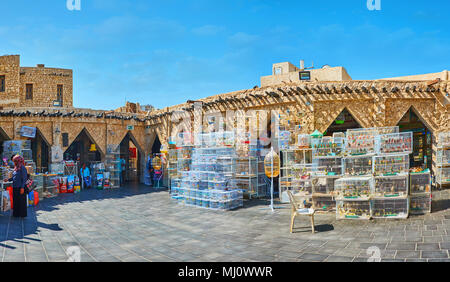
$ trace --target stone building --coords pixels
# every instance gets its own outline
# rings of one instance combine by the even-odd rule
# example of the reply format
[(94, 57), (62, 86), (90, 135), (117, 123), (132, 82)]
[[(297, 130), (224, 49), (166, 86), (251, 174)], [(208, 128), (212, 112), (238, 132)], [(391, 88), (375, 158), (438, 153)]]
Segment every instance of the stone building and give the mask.
[[(32, 68), (20, 67), (20, 56), (2, 56), (0, 62), (0, 144), (5, 140), (22, 139), (21, 132), (22, 125), (37, 128), (36, 138), (32, 139), (37, 166), (46, 167), (51, 161), (51, 150), (61, 150), (69, 155), (78, 151), (84, 152), (82, 161), (90, 161), (89, 147), (95, 143), (97, 151), (94, 158), (98, 160), (104, 159), (111, 146), (126, 148), (130, 142), (137, 148), (140, 164), (138, 170), (141, 176), (147, 154), (159, 151), (159, 144), (167, 145), (171, 136), (175, 136), (183, 121), (191, 121), (190, 127), (184, 130), (196, 129), (201, 124), (205, 130), (209, 124), (202, 116), (212, 114), (223, 114), (228, 125), (235, 125), (240, 121), (236, 117), (226, 120), (226, 111), (245, 112), (256, 110), (274, 110), (280, 113), (281, 119), (295, 125), (298, 133), (311, 133), (316, 129), (327, 134), (356, 127), (379, 127), (400, 125), (402, 131), (415, 131), (424, 144), (416, 150), (422, 150), (422, 156), (415, 156), (418, 165), (427, 157), (430, 168), (435, 160), (436, 137), (439, 132), (450, 131), (449, 113), (450, 109), (450, 84), (448, 71), (430, 74), (374, 80), (352, 80), (345, 68), (325, 66), (319, 69), (297, 67), (290, 63), (273, 64), (272, 75), (261, 78), (261, 87), (212, 96), (157, 110), (130, 103), (116, 110), (98, 110), (74, 108), (72, 96), (72, 71), (45, 67), (41, 65)], [(31, 87), (32, 96), (27, 97)], [(62, 95), (58, 93), (61, 85)]]

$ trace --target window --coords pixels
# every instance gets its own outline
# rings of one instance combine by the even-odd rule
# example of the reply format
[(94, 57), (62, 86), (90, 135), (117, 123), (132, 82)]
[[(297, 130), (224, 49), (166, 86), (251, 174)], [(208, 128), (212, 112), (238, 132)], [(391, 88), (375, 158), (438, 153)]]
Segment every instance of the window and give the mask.
[(6, 83), (5, 81), (5, 77), (6, 76), (2, 75), (0, 77), (0, 92), (4, 92), (5, 90)]
[(26, 84), (26, 100), (29, 100), (33, 99), (33, 84)]
[(277, 75), (281, 75), (282, 73), (282, 68), (280, 67), (276, 67), (275, 70), (274, 74)]
[(60, 103), (60, 106), (63, 106), (63, 85), (57, 85), (57, 101), (61, 102)]

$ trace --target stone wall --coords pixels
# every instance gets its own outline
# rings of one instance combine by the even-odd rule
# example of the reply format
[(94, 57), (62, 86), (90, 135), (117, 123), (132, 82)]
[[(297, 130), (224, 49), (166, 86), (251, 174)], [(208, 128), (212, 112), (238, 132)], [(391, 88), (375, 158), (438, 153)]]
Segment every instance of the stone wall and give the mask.
[(20, 101), (20, 96), (19, 92), (20, 84), (20, 78), (19, 74), (20, 70), (20, 55), (9, 55), (7, 56), (0, 56), (0, 76), (5, 76), (6, 87), (4, 92), (0, 92), (0, 107), (14, 107), (19, 105)]
[[(71, 69), (63, 69), (39, 67), (20, 67), (20, 105), (23, 107), (53, 107), (53, 103), (57, 98), (57, 85), (63, 85), (63, 107), (73, 107), (73, 74)], [(26, 99), (26, 84), (33, 84), (33, 98), (30, 100)]]

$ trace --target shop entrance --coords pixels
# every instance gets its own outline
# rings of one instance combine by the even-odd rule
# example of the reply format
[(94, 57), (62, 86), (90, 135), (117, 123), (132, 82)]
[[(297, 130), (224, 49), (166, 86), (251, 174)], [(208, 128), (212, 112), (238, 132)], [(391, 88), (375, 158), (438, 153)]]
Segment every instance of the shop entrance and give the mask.
[(36, 134), (35, 138), (31, 139), (31, 143), (32, 155), (34, 161), (36, 165), (36, 171), (40, 173), (42, 173), (48, 171), (49, 157), (49, 149), (50, 145), (44, 137), (38, 128), (36, 128)]
[(419, 116), (413, 107), (411, 107), (402, 118), (398, 124), (401, 132), (413, 132), (413, 152), (410, 156), (410, 167), (422, 167), (432, 169), (432, 142), (433, 138), (432, 131), (428, 129), (428, 128)]
[(6, 141), (10, 140), (10, 139), (3, 129), (0, 126), (0, 156), (3, 157), (3, 143)]
[(143, 158), (142, 151), (137, 144), (136, 140), (132, 134), (129, 131), (120, 144), (120, 158), (125, 160), (125, 169), (122, 173), (123, 179), (127, 182), (133, 182), (138, 183), (140, 182), (141, 168), (141, 161)]
[(81, 164), (85, 163), (100, 162), (102, 158), (102, 155), (100, 151), (98, 151), (98, 147), (89, 134), (85, 128), (80, 133), (65, 152), (64, 155), (64, 160), (70, 160), (79, 161)]
[(325, 133), (324, 136), (331, 136), (334, 134), (332, 133), (341, 132), (346, 133), (347, 129), (361, 128), (361, 126), (347, 109), (348, 108), (344, 108), (344, 109), (333, 122), (328, 128)]
[(156, 135), (155, 140), (152, 147), (152, 154), (156, 154), (160, 153), (161, 145), (160, 139), (159, 139), (158, 135)]

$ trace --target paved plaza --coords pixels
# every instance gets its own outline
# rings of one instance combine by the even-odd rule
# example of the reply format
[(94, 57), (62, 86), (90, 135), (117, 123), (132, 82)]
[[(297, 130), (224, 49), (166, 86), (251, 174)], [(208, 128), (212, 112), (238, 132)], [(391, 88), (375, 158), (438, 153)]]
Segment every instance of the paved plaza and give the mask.
[(374, 246), (379, 248), (382, 261), (449, 261), (450, 237), (450, 209), (443, 209), (430, 215), (410, 217), (406, 220), (336, 221), (333, 214), (316, 214), (316, 234), (311, 233), (308, 218), (296, 218), (296, 233), (289, 234), (290, 211), (287, 204), (273, 213), (267, 209), (267, 201), (245, 202), (244, 208), (227, 212), (214, 211), (178, 205), (169, 198), (167, 191), (160, 191), (144, 186), (131, 186), (115, 190), (86, 190), (79, 194), (65, 194), (43, 201), (36, 207), (29, 207), (27, 219), (15, 219), (8, 215), (0, 216), (0, 257), (2, 262), (21, 261), (68, 261), (67, 248), (78, 246), (81, 251), (81, 261), (129, 262), (134, 261), (152, 262), (167, 261), (212, 261), (239, 262), (280, 261), (284, 262), (329, 261), (356, 262), (368, 260), (367, 248)]

